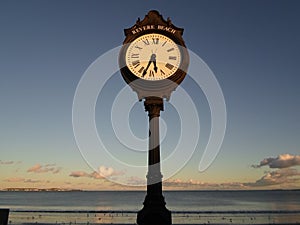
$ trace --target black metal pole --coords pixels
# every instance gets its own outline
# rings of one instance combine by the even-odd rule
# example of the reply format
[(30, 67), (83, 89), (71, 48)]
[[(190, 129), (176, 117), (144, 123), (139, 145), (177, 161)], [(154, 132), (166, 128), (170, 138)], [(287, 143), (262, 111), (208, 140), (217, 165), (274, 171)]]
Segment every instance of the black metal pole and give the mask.
[(138, 212), (137, 221), (138, 225), (158, 224), (163, 225), (171, 225), (171, 212), (165, 207), (166, 203), (162, 194), (162, 177), (160, 165), (160, 148), (159, 127), (159, 123), (160, 111), (163, 111), (163, 99), (158, 97), (147, 97), (144, 103), (145, 111), (148, 111), (149, 121), (149, 142), (148, 163), (147, 186), (147, 194), (144, 202), (144, 206), (142, 210)]
[(6, 225), (8, 224), (9, 210), (10, 209), (0, 209), (0, 225)]

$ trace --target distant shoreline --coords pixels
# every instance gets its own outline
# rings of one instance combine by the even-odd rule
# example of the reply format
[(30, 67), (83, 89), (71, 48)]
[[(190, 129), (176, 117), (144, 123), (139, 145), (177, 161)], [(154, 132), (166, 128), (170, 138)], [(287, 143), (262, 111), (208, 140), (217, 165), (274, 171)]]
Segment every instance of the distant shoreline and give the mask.
[[(30, 223), (23, 223), (13, 224), (13, 223), (10, 225), (65, 225), (65, 223), (40, 223), (36, 222), (32, 223), (28, 222)], [(136, 223), (101, 223), (101, 225), (136, 225)], [(272, 223), (274, 225), (300, 225), (299, 221), (294, 223)], [(172, 225), (203, 225), (207, 223), (190, 223), (182, 224), (184, 223), (176, 224), (178, 223)], [(225, 225), (230, 223), (228, 223), (224, 224), (225, 223), (210, 223), (210, 225)], [(252, 225), (269, 225), (270, 223), (257, 223), (253, 224), (252, 222)], [(242, 225), (239, 223), (231, 223), (229, 224), (231, 225)], [(86, 223), (76, 223), (79, 225), (86, 225)], [(251, 225), (250, 223), (248, 224), (243, 224), (246, 225)]]
[(79, 192), (83, 190), (77, 189), (69, 189), (53, 188), (6, 188), (1, 190), (0, 191), (1, 192)]
[[(145, 192), (145, 190), (89, 190), (73, 189), (53, 188), (6, 188), (1, 190), (0, 191), (1, 192), (133, 192)], [(227, 189), (222, 190), (218, 189), (220, 190), (162, 190), (165, 192), (247, 192), (266, 191), (300, 191), (300, 189), (278, 189), (256, 190), (225, 190)]]

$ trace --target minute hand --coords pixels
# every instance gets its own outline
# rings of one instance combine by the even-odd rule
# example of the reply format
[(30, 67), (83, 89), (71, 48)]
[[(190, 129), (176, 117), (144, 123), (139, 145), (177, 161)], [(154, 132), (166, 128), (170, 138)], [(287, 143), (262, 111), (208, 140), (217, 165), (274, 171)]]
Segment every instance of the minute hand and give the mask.
[(156, 62), (156, 55), (154, 55), (154, 61), (153, 59), (154, 69), (155, 73), (157, 73), (158, 67), (157, 69)]

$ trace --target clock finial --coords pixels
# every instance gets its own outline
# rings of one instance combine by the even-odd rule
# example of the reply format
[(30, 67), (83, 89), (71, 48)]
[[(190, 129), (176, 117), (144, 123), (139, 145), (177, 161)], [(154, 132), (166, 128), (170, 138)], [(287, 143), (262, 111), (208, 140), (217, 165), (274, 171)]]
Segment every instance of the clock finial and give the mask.
[(139, 16), (136, 22), (136, 25), (139, 26), (140, 26), (141, 23), (140, 18)]
[(169, 18), (168, 16), (167, 21), (168, 26), (171, 26), (172, 23), (170, 17)]

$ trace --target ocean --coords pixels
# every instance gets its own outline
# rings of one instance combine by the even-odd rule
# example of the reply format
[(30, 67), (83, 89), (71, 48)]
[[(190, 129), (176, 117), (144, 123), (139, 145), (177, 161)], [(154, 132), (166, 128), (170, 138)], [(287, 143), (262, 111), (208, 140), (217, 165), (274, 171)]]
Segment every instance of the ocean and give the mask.
[[(74, 192), (0, 192), (0, 208), (10, 208), (9, 224), (31, 224), (35, 223), (52, 224), (66, 224), (70, 225), (79, 224), (135, 224), (136, 218), (136, 213), (142, 208), (145, 195), (145, 191), (96, 191), (94, 192), (76, 191)], [(173, 224), (300, 224), (300, 190), (273, 190), (271, 191), (165, 191), (164, 194), (168, 209), (172, 212), (172, 218)]]

